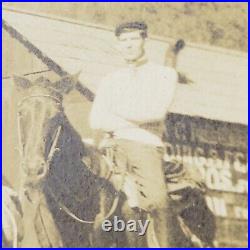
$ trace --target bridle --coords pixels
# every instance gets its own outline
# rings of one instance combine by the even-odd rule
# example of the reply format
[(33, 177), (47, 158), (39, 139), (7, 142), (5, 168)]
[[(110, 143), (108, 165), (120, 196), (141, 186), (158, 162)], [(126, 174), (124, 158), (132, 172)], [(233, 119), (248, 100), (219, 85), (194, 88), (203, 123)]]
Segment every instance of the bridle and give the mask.
[[(21, 124), (20, 119), (21, 121), (21, 115), (19, 111), (17, 113), (17, 128), (19, 147), (19, 151), (18, 149), (21, 159), (21, 166), (25, 174), (28, 175), (30, 174), (28, 170), (27, 170), (25, 166), (27, 165), (25, 161), (24, 145), (21, 132)], [(59, 125), (54, 134), (54, 139), (48, 154), (47, 161), (46, 159), (45, 166), (47, 167), (46, 171), (43, 171), (43, 173), (39, 174), (39, 178), (43, 178), (46, 174), (48, 170), (50, 164), (55, 154), (59, 149), (56, 147), (58, 142), (59, 137), (61, 132), (61, 125)], [(59, 98), (49, 95), (32, 95), (24, 98), (19, 102), (17, 106), (19, 110), (22, 105), (27, 101), (33, 98), (40, 98), (40, 97), (44, 98), (48, 98), (56, 102), (56, 103), (61, 105), (61, 101)]]
[[(39, 179), (45, 177), (49, 169), (51, 161), (54, 157), (56, 152), (60, 150), (57, 146), (59, 138), (61, 133), (62, 125), (59, 125), (54, 134), (54, 139), (49, 151), (47, 159), (45, 163), (46, 167), (46, 171), (39, 175)], [(20, 123), (21, 116), (19, 111), (17, 114), (18, 131), (19, 151), (21, 159), (21, 166), (26, 175), (29, 175), (29, 171), (25, 168), (26, 164), (24, 156), (24, 144), (22, 139), (21, 128), (21, 121)], [(61, 208), (59, 209), (63, 209), (65, 213), (75, 220), (80, 223), (87, 224), (94, 224), (96, 220), (92, 221), (89, 221), (78, 217), (68, 208), (58, 200), (56, 196), (52, 190), (48, 186), (47, 188), (51, 195)], [(126, 172), (124, 169), (121, 173), (122, 179), (119, 187), (116, 192), (116, 195), (113, 202), (110, 210), (107, 214), (103, 216), (103, 220), (107, 219), (113, 214), (117, 207), (119, 201), (120, 193), (124, 184)], [(18, 109), (27, 101), (33, 98), (47, 98), (52, 100), (61, 105), (62, 100), (54, 96), (48, 95), (32, 95), (24, 98), (18, 103)], [(110, 180), (110, 179), (115, 172), (115, 167), (114, 163), (110, 160), (108, 156), (107, 157), (103, 154), (101, 154), (102, 160), (109, 166), (109, 170), (108, 174), (104, 177), (106, 181)], [(104, 187), (102, 185), (97, 192)]]
[(61, 98), (50, 95), (29, 95), (31, 96), (27, 96), (25, 97), (17, 104), (18, 108), (22, 106), (24, 102), (25, 102), (30, 99), (35, 98), (39, 98), (39, 97), (51, 99), (56, 102), (56, 103), (61, 104), (62, 101)]

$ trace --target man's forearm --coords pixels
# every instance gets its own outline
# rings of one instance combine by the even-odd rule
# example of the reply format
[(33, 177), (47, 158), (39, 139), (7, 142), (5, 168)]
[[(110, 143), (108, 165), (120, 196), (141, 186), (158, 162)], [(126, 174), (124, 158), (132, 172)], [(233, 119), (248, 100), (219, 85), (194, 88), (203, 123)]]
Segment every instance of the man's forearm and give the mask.
[(94, 130), (93, 134), (94, 144), (96, 146), (98, 146), (102, 140), (104, 136), (105, 132), (101, 130), (97, 129), (99, 130)]
[(120, 129), (131, 128), (136, 126), (137, 125), (121, 117), (110, 113), (105, 113), (107, 114), (102, 113), (102, 115), (96, 116), (98, 115), (92, 116), (91, 123), (91, 127), (94, 129), (98, 129), (102, 130), (106, 132), (113, 132)]

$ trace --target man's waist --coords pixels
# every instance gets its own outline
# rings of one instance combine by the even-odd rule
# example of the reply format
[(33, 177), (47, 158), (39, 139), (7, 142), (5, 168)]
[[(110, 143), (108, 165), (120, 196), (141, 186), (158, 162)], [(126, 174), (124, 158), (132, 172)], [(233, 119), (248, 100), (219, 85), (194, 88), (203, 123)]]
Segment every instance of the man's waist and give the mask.
[(143, 143), (157, 146), (161, 146), (163, 145), (162, 140), (162, 131), (161, 133), (154, 128), (155, 129), (149, 128), (151, 129), (146, 128), (139, 126), (141, 127), (127, 128), (119, 129), (115, 131), (114, 130), (113, 136), (114, 138), (118, 138), (125, 139), (133, 141), (138, 141)]
[(156, 121), (146, 122), (138, 124), (138, 127), (147, 131), (153, 134), (158, 136), (158, 137), (162, 138), (163, 133), (165, 130), (165, 122), (161, 120), (162, 121)]

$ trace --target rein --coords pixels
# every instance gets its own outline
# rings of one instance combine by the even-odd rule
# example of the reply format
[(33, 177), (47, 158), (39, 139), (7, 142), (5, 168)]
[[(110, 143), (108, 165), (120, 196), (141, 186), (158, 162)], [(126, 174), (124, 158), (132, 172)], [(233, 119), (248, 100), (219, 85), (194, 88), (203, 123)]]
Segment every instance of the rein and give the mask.
[[(96, 220), (90, 221), (83, 219), (80, 218), (73, 213), (70, 209), (60, 202), (52, 190), (48, 187), (47, 187), (50, 193), (56, 202), (59, 204), (60, 208), (61, 209), (72, 218), (78, 222), (84, 224), (94, 224)], [(103, 216), (102, 220), (105, 220), (109, 218), (115, 211), (117, 207), (119, 201), (120, 195), (120, 191), (121, 191), (124, 184), (126, 172), (126, 170), (123, 170), (121, 173), (122, 179), (121, 183), (117, 191), (116, 192), (116, 196), (109, 211), (106, 215)], [(111, 170), (110, 170), (105, 179), (105, 180), (109, 180), (116, 171), (115, 170), (116, 167), (114, 163), (107, 157), (102, 154), (102, 157), (104, 161), (108, 164)], [(102, 185), (98, 191), (104, 187)]]

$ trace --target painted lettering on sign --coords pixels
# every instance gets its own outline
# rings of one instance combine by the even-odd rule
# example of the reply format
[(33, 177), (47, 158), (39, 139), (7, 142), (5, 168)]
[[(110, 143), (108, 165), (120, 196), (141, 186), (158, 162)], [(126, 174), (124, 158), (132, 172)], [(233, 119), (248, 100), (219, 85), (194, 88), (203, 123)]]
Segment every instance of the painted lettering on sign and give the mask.
[(185, 145), (173, 145), (169, 143), (166, 143), (166, 153), (163, 159), (167, 161), (177, 160), (183, 162), (186, 166), (190, 166), (195, 167), (199, 170), (208, 188), (214, 190), (218, 190), (227, 192), (244, 193), (248, 193), (247, 168), (246, 159), (246, 155), (240, 152), (233, 152), (225, 151), (224, 154), (225, 155), (224, 159), (220, 158), (219, 154), (216, 149), (210, 149), (205, 153), (204, 149), (200, 147), (193, 147)]
[(243, 220), (248, 220), (247, 205), (248, 181), (247, 150), (247, 126), (236, 124), (232, 124), (224, 122), (214, 121), (196, 117), (189, 117), (175, 114), (171, 114), (166, 121), (166, 152), (163, 160), (170, 161), (176, 160), (183, 163), (187, 167), (197, 168), (201, 174), (208, 189), (208, 195), (206, 196), (207, 204), (217, 217), (228, 218)]

